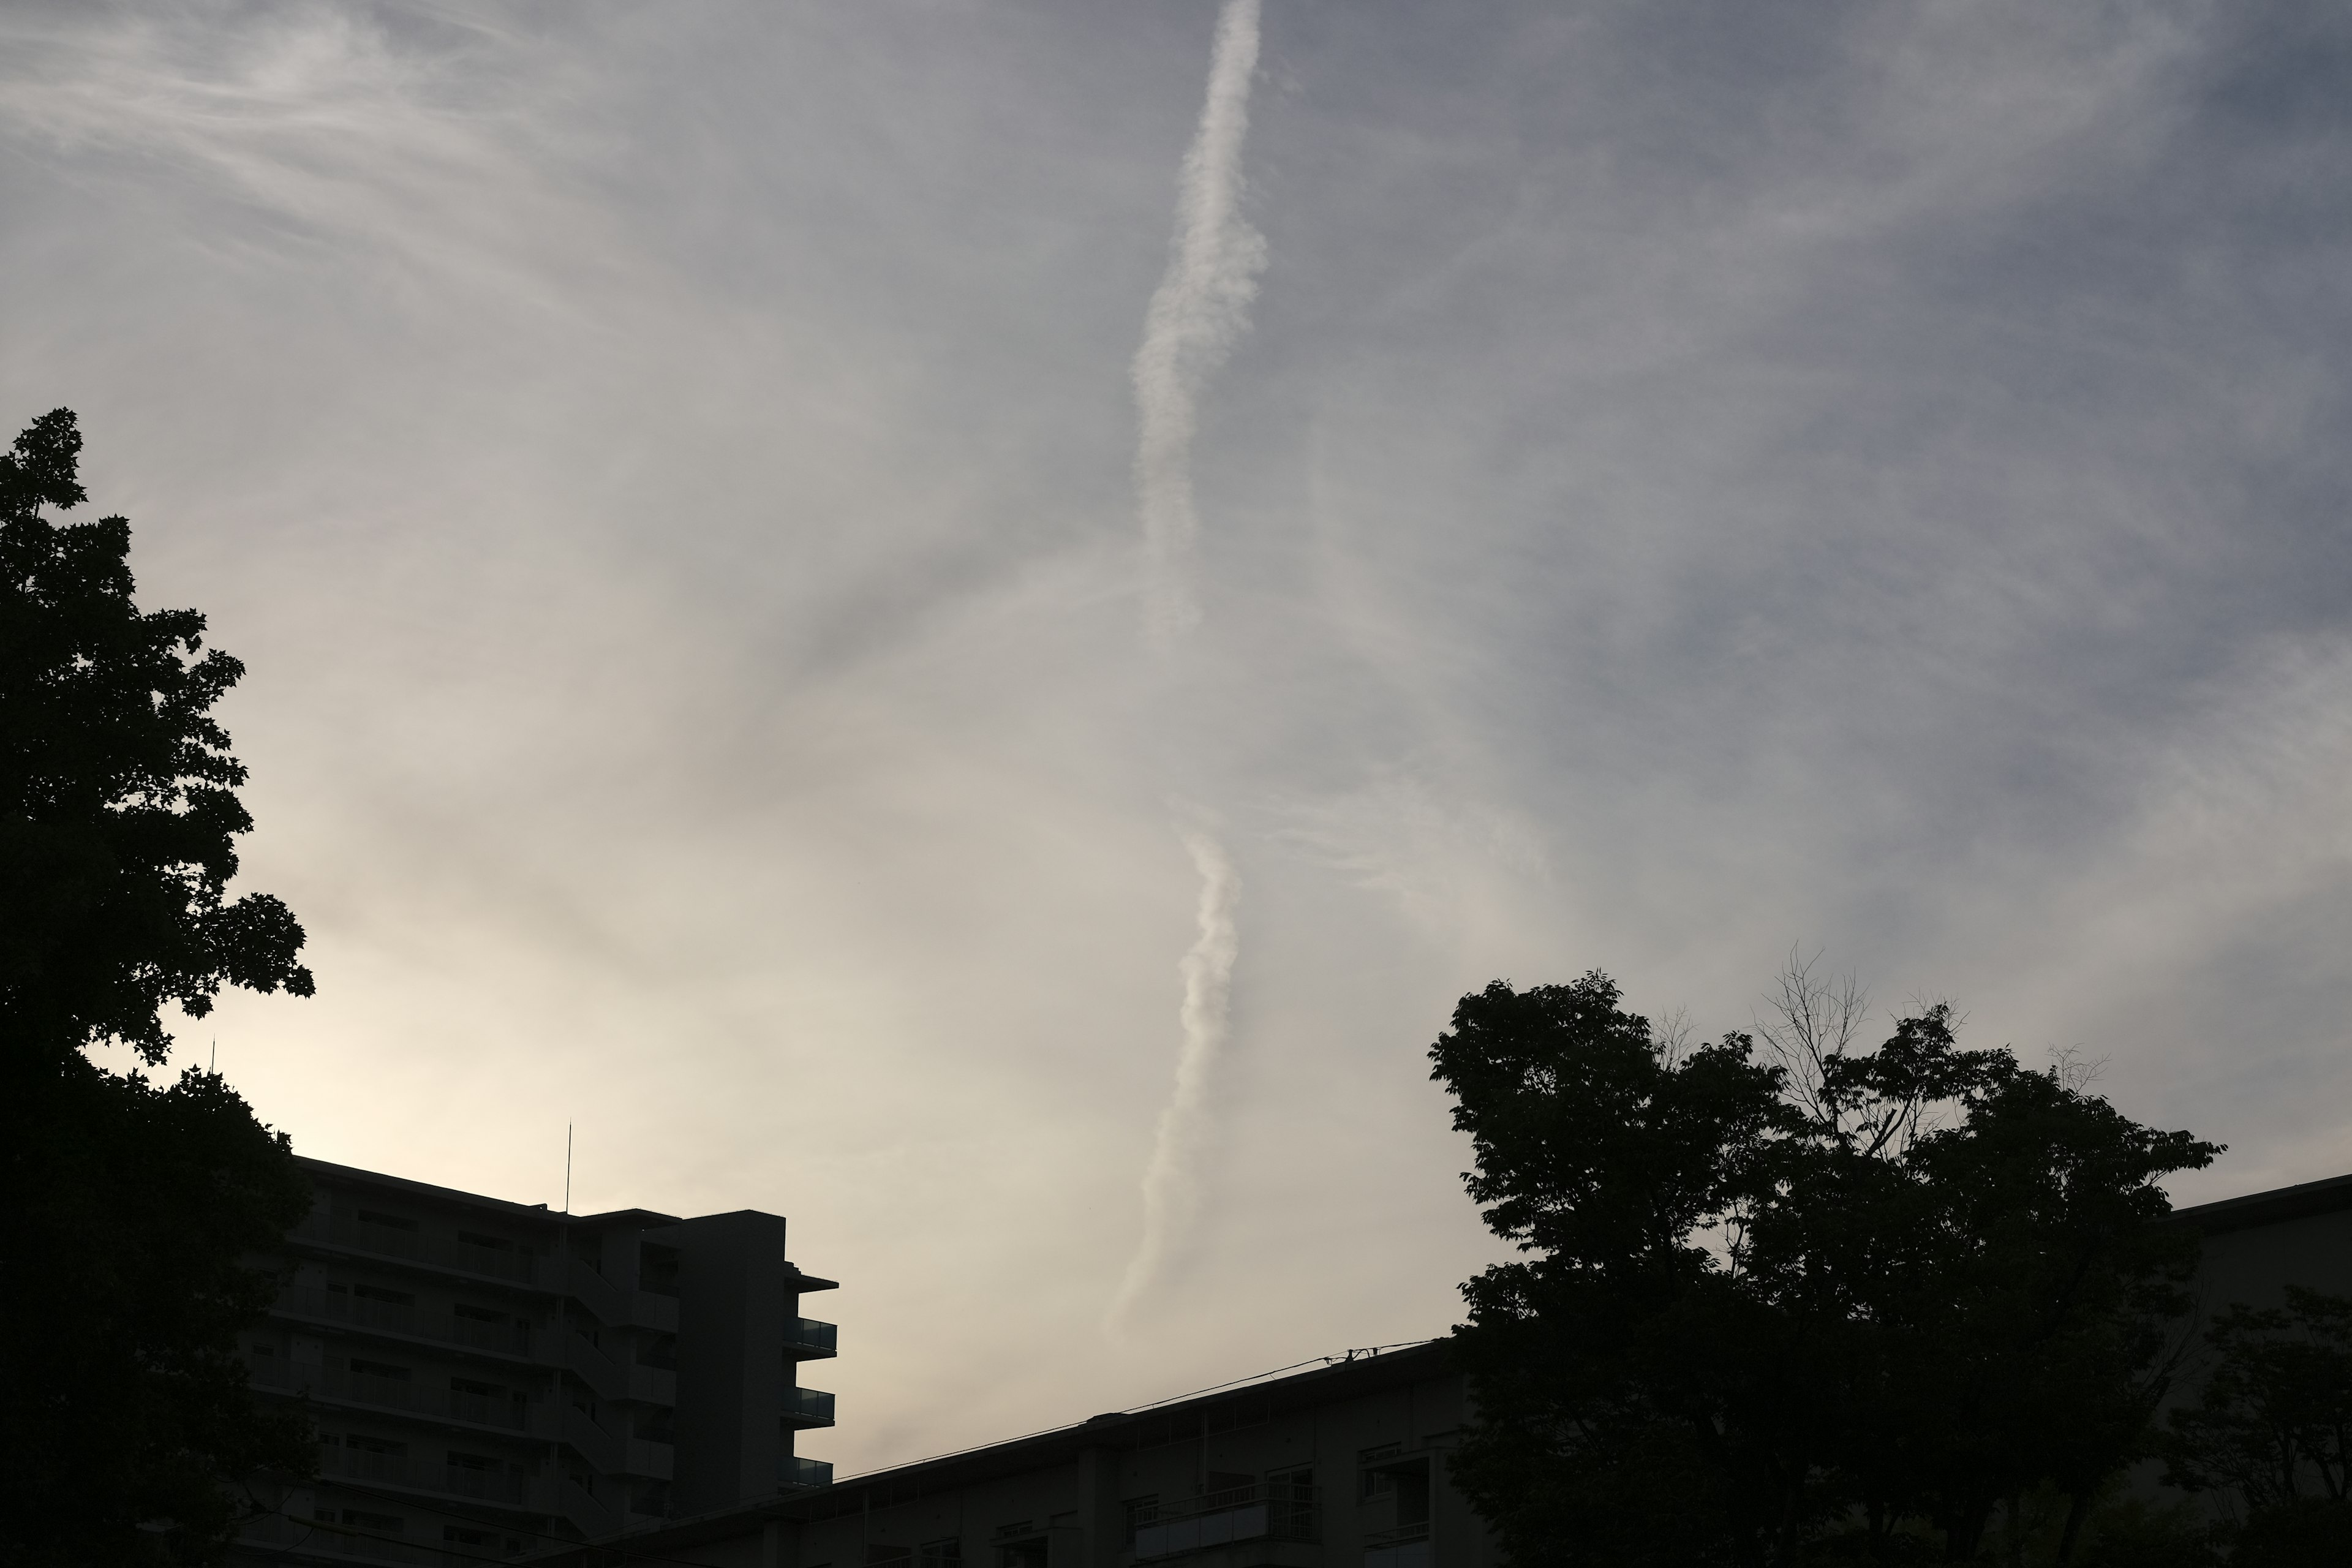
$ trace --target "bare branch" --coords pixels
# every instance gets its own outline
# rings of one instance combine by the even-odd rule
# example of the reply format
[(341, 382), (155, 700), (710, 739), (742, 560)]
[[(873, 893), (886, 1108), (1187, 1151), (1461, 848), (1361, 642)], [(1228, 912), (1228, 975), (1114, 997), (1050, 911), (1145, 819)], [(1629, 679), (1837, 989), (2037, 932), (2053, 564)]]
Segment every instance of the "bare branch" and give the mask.
[(1663, 1066), (1672, 1068), (1679, 1066), (1687, 1055), (1696, 1032), (1696, 1027), (1686, 1008), (1677, 1006), (1659, 1018), (1654, 1037), (1654, 1047)]
[(1843, 1112), (1823, 1090), (1832, 1063), (1852, 1054), (1868, 1012), (1868, 996), (1851, 973), (1833, 975), (1816, 973), (1820, 952), (1808, 957), (1793, 945), (1765, 1001), (1766, 1016), (1756, 1016), (1756, 1034), (1787, 1074), (1791, 1097), (1812, 1119), (1833, 1135), (1843, 1135)]

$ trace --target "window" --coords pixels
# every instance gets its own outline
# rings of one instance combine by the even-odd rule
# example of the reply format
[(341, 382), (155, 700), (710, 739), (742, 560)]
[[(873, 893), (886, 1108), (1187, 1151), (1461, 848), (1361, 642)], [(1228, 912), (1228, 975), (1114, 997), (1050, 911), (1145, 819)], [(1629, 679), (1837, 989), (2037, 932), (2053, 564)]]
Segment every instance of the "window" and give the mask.
[(1360, 1497), (1365, 1506), (1392, 1505), (1394, 1525), (1400, 1528), (1425, 1524), (1429, 1519), (1430, 1493), (1429, 1462), (1426, 1457), (1400, 1458), (1394, 1446), (1375, 1452), (1386, 1457), (1371, 1461), (1362, 1472)]
[(918, 1550), (919, 1568), (960, 1568), (962, 1561), (961, 1538), (949, 1537), (922, 1543)]
[(1312, 1466), (1300, 1466), (1266, 1472), (1266, 1490), (1269, 1500), (1276, 1501), (1311, 1502), (1315, 1498), (1314, 1471)]
[(1211, 1435), (1265, 1424), (1271, 1420), (1271, 1403), (1262, 1399), (1244, 1398), (1212, 1406), (1203, 1415), (1204, 1430)]
[(447, 1453), (447, 1466), (452, 1468), (479, 1473), (495, 1473), (500, 1468), (500, 1461), (491, 1457), (471, 1454), (452, 1450)]
[(373, 1210), (361, 1209), (356, 1212), (359, 1223), (401, 1231), (414, 1233), (418, 1229), (418, 1223), (415, 1219)]
[(403, 1517), (357, 1510), (347, 1509), (342, 1511), (341, 1522), (347, 1526), (384, 1534), (397, 1534), (404, 1531), (404, 1521)]
[(451, 1376), (449, 1385), (453, 1392), (484, 1397), (496, 1397), (507, 1392), (502, 1386), (473, 1379), (457, 1376)]
[(454, 1304), (453, 1312), (459, 1318), (488, 1324), (503, 1324), (506, 1321), (505, 1314), (495, 1310), (462, 1303)]
[(370, 1453), (389, 1456), (402, 1456), (407, 1452), (407, 1445), (404, 1442), (355, 1433), (352, 1433), (343, 1440), (349, 1448)]
[(1129, 1534), (1139, 1528), (1155, 1522), (1159, 1515), (1159, 1500), (1156, 1493), (1126, 1500), (1122, 1505), (1125, 1513), (1127, 1528)]
[(462, 1244), (476, 1247), (501, 1251), (512, 1250), (513, 1243), (505, 1237), (462, 1230), (457, 1233), (457, 1239)]
[(354, 1357), (349, 1363), (351, 1372), (356, 1376), (376, 1378), (402, 1382), (409, 1381), (412, 1372), (408, 1367)]
[(355, 1298), (404, 1306), (414, 1304), (415, 1298), (412, 1293), (368, 1284), (359, 1284), (352, 1287), (352, 1293)]
[(994, 1552), (996, 1568), (1046, 1568), (1048, 1561), (1048, 1542), (1043, 1532), (1034, 1530), (1030, 1520), (1024, 1520), (1000, 1525), (995, 1528)]
[(495, 1533), (488, 1530), (467, 1529), (454, 1525), (444, 1525), (441, 1538), (448, 1543), (470, 1546), (495, 1548), (499, 1543)]
[(677, 1295), (680, 1272), (680, 1256), (677, 1248), (644, 1242), (640, 1249), (639, 1287), (646, 1292), (674, 1297)]

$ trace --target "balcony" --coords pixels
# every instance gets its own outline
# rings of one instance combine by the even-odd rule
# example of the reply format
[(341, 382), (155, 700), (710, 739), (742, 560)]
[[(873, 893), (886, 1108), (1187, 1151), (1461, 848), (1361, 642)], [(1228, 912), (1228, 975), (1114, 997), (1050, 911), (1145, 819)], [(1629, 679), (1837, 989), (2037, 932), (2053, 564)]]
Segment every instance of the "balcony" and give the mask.
[(625, 1443), (623, 1469), (630, 1475), (666, 1481), (674, 1478), (676, 1447), (669, 1443), (630, 1436)]
[(784, 1352), (788, 1360), (797, 1361), (829, 1358), (837, 1355), (837, 1324), (799, 1317), (786, 1325)]
[(1160, 1508), (1150, 1519), (1137, 1520), (1131, 1550), (1139, 1560), (1170, 1557), (1228, 1543), (1258, 1541), (1315, 1542), (1318, 1537), (1319, 1516), (1313, 1489), (1301, 1485), (1275, 1482), (1251, 1484), (1202, 1494), (1195, 1499)]
[(779, 1458), (778, 1482), (780, 1487), (803, 1488), (816, 1488), (829, 1486), (833, 1479), (833, 1466), (830, 1462), (793, 1456), (785, 1456)]
[(507, 1358), (529, 1358), (530, 1347), (528, 1325), (510, 1321), (502, 1323), (438, 1312), (421, 1314), (414, 1305), (352, 1296), (345, 1292), (299, 1287), (284, 1290), (272, 1311), (284, 1316), (354, 1328), (403, 1338), (457, 1345)]
[(506, 1506), (544, 1511), (547, 1506), (548, 1489), (531, 1477), (507, 1469), (428, 1463), (406, 1455), (372, 1452), (323, 1444), (319, 1449), (321, 1480), (347, 1479), (413, 1491), (461, 1497)]
[(788, 1424), (800, 1428), (828, 1426), (835, 1425), (835, 1395), (829, 1392), (787, 1384), (782, 1388), (781, 1402), (782, 1418)]
[(405, 1454), (383, 1453), (320, 1444), (320, 1475), (405, 1486), (412, 1485), (411, 1462)]
[(536, 1500), (529, 1476), (486, 1468), (479, 1469), (451, 1464), (437, 1472), (441, 1490), (471, 1499), (520, 1507), (531, 1505)]
[(438, 1269), (525, 1285), (540, 1286), (542, 1271), (538, 1255), (520, 1247), (468, 1244), (425, 1235), (421, 1231), (362, 1222), (347, 1215), (314, 1215), (288, 1233), (289, 1241), (422, 1264)]
[(254, 1521), (244, 1528), (238, 1538), (242, 1543), (263, 1547), (275, 1558), (299, 1552), (306, 1556), (343, 1557), (380, 1563), (435, 1564), (456, 1562), (450, 1555), (415, 1544), (324, 1522), (273, 1517)]
[(562, 1409), (560, 1420), (562, 1438), (590, 1462), (599, 1472), (615, 1472), (621, 1468), (625, 1456), (625, 1438), (609, 1432), (577, 1405), (566, 1405)]
[(275, 1359), (249, 1363), (251, 1384), (257, 1388), (308, 1394), (324, 1403), (416, 1414), (504, 1431), (546, 1436), (543, 1406), (512, 1396), (491, 1396), (419, 1382), (353, 1373), (344, 1369), (320, 1369), (314, 1363), (299, 1366), (281, 1365)]
[(653, 1366), (641, 1362), (631, 1365), (627, 1381), (627, 1396), (633, 1400), (655, 1405), (677, 1405), (677, 1372), (673, 1369)]

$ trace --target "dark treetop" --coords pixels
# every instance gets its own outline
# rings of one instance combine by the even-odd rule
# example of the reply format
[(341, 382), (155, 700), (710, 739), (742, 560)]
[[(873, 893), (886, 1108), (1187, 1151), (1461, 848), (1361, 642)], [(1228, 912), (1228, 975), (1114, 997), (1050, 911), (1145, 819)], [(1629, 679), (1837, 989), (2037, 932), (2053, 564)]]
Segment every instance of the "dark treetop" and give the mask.
[(223, 984), (310, 994), (312, 977), (296, 960), (303, 933), (283, 902), (257, 892), (226, 902), (224, 889), (238, 868), (233, 840), (253, 824), (233, 791), (247, 779), (210, 710), (244, 673), (237, 659), (202, 646), (205, 619), (194, 610), (138, 611), (127, 559), (131, 528), (121, 516), (68, 525), (45, 518), (41, 508), (69, 509), (85, 499), (76, 477), (80, 438), (73, 414), (62, 408), (38, 419), (0, 459), (0, 1037), (11, 1059), (29, 1067), (97, 1043), (127, 1043), (148, 1063), (161, 1063), (171, 1044), (159, 1013), (168, 1004), (202, 1017)]
[(2209, 1163), (2215, 1146), (2132, 1123), (2064, 1070), (2026, 1070), (2006, 1051), (1961, 1050), (1943, 1006), (1901, 1020), (1882, 1046), (1857, 1048), (1858, 1000), (1790, 972), (1782, 1026), (1694, 1046), (1625, 1011), (1605, 975), (1519, 992), (1500, 982), (1463, 1000), (1431, 1055), (1476, 1157), (1467, 1185), (1491, 1227), (1526, 1255), (1470, 1280), (1454, 1352), (1475, 1380), (1482, 1415), (1454, 1470), (1517, 1564), (1767, 1565), (1972, 1558), (2055, 1499), (2045, 1533), (2049, 1560), (2068, 1561), (2104, 1486), (2152, 1443), (2150, 1417), (2168, 1379), (2195, 1240), (2166, 1226), (2162, 1176)]

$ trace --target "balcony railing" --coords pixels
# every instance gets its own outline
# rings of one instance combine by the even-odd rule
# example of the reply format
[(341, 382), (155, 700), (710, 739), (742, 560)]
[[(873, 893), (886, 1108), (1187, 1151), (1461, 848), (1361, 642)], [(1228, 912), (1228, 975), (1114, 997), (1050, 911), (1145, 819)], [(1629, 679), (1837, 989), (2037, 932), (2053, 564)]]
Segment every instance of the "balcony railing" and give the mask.
[(320, 1474), (400, 1485), (411, 1484), (412, 1466), (405, 1454), (387, 1454), (321, 1444), (320, 1451)]
[(1163, 1557), (1230, 1542), (1266, 1540), (1312, 1542), (1318, 1539), (1319, 1513), (1313, 1489), (1294, 1483), (1256, 1483), (1214, 1491), (1158, 1509), (1151, 1518), (1137, 1520), (1131, 1549), (1138, 1559)]
[(541, 1260), (535, 1253), (521, 1247), (496, 1247), (441, 1239), (417, 1231), (363, 1222), (346, 1215), (314, 1215), (290, 1232), (291, 1238), (428, 1264), (439, 1268), (499, 1279), (535, 1285), (541, 1282)]
[(439, 1474), (441, 1489), (454, 1494), (484, 1500), (523, 1506), (534, 1501), (530, 1477), (501, 1469), (478, 1469), (449, 1464)]
[(835, 1423), (835, 1395), (830, 1392), (788, 1385), (782, 1390), (782, 1412), (785, 1419), (802, 1426), (830, 1426)]
[(352, 1559), (357, 1561), (425, 1565), (428, 1568), (451, 1568), (480, 1562), (483, 1551), (478, 1547), (453, 1546), (446, 1549), (322, 1522), (273, 1516), (247, 1526), (239, 1537), (244, 1542), (269, 1549), (272, 1557), (295, 1552)]
[(1419, 1521), (1361, 1531), (1360, 1539), (1367, 1549), (1425, 1540), (1431, 1533), (1429, 1521), (1425, 1519)]
[(252, 1384), (257, 1387), (310, 1394), (322, 1400), (429, 1415), (509, 1431), (539, 1433), (545, 1422), (539, 1413), (541, 1407), (511, 1396), (487, 1395), (417, 1382), (307, 1365), (299, 1370), (274, 1358), (249, 1363)]
[(296, 1287), (282, 1291), (276, 1310), (285, 1314), (382, 1331), (392, 1333), (489, 1351), (507, 1355), (528, 1356), (530, 1349), (528, 1326), (520, 1323), (499, 1323), (441, 1313), (420, 1314), (413, 1304), (392, 1302), (316, 1288)]
[(320, 1450), (320, 1474), (326, 1479), (347, 1479), (458, 1496), (520, 1507), (542, 1506), (542, 1490), (529, 1475), (517, 1474), (506, 1468), (476, 1468), (457, 1465), (433, 1466), (406, 1455), (380, 1453), (323, 1444)]
[(514, 1320), (497, 1321), (477, 1318), (453, 1313), (448, 1322), (447, 1337), (450, 1342), (473, 1348), (527, 1357), (530, 1352), (529, 1324)]
[(797, 1360), (830, 1357), (837, 1354), (837, 1324), (799, 1317), (786, 1327), (785, 1351), (788, 1357)]
[(779, 1485), (813, 1488), (828, 1486), (832, 1483), (834, 1468), (831, 1462), (794, 1456), (783, 1456), (779, 1460)]

